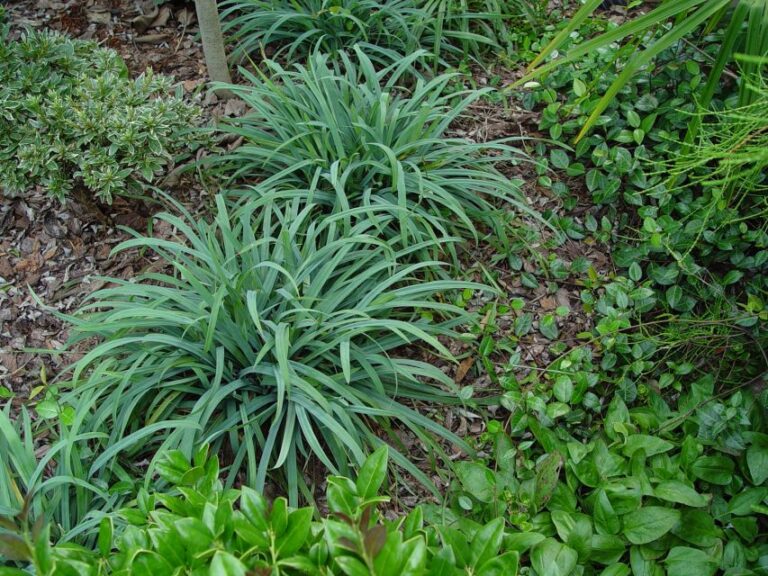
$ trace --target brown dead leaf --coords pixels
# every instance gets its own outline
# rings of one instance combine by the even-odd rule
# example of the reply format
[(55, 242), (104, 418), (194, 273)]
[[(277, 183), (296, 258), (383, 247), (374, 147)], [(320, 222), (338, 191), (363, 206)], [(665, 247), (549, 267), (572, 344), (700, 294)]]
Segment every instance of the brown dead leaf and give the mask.
[(52, 247), (45, 251), (42, 256), (45, 261), (51, 260), (56, 254), (58, 250), (58, 246), (52, 246)]
[(18, 366), (17, 362), (16, 355), (12, 353), (0, 353), (0, 366), (1, 366), (10, 373), (14, 373), (18, 370)]
[(96, 9), (87, 11), (87, 21), (93, 23), (98, 24), (107, 25), (111, 23), (112, 18), (111, 14), (109, 10), (101, 10)]
[(190, 79), (182, 82), (182, 85), (185, 91), (189, 93), (193, 92), (200, 84), (204, 82), (203, 80), (199, 79)]
[(26, 272), (28, 273), (37, 271), (39, 267), (37, 257), (34, 255), (27, 258), (21, 259), (16, 265), (16, 270), (19, 272)]
[(103, 244), (97, 248), (95, 256), (98, 261), (104, 261), (108, 259), (111, 249), (109, 245)]
[(159, 7), (155, 6), (135, 18), (131, 22), (136, 31), (140, 34), (144, 32), (151, 27), (153, 23), (160, 13)]
[(134, 43), (150, 43), (150, 44), (159, 42), (164, 40), (167, 38), (167, 34), (147, 34), (134, 38)]
[(166, 26), (171, 16), (171, 10), (167, 6), (163, 6), (159, 11), (155, 19), (151, 22), (150, 27), (153, 28), (160, 28)]
[(542, 298), (539, 302), (541, 309), (545, 311), (550, 311), (556, 309), (558, 305), (556, 298), (547, 296)]
[(11, 255), (6, 253), (0, 253), (0, 277), (6, 279), (10, 279), (13, 275), (14, 268), (11, 262)]
[(66, 229), (59, 224), (56, 219), (53, 215), (49, 213), (45, 217), (43, 222), (43, 226), (45, 231), (51, 238), (60, 239), (66, 237)]
[(224, 109), (224, 115), (231, 117), (240, 117), (245, 113), (247, 106), (245, 102), (239, 99), (235, 98), (230, 98), (226, 103)]
[(457, 385), (462, 382), (466, 376), (468, 372), (472, 367), (476, 359), (473, 356), (469, 356), (462, 361), (457, 369), (456, 374), (454, 380)]
[(185, 28), (193, 24), (196, 18), (195, 12), (185, 7), (181, 9), (176, 12), (176, 18), (179, 23)]

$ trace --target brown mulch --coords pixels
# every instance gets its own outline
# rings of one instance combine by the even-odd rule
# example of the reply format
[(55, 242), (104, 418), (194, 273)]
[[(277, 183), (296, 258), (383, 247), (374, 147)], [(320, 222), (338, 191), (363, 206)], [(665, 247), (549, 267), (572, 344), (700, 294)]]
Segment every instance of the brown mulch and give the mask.
[[(62, 205), (41, 189), (31, 191), (22, 198), (0, 198), (0, 396), (13, 392), (15, 405), (28, 404), (29, 391), (49, 383), (77, 354), (60, 354), (68, 335), (68, 326), (53, 312), (70, 313), (80, 305), (85, 297), (105, 284), (98, 276), (131, 278), (150, 263), (132, 250), (110, 257), (111, 249), (129, 237), (119, 226), (145, 231), (150, 215), (160, 206), (118, 198), (112, 206), (96, 206), (85, 196), (74, 195)], [(59, 2), (54, 0), (26, 0), (4, 4), (15, 34), (26, 28), (56, 30), (77, 38), (94, 40), (119, 52), (134, 76), (151, 67), (155, 72), (171, 75), (183, 86), (186, 95), (200, 104), (200, 91), (206, 79), (201, 46), (195, 39), (194, 2), (168, 3), (159, 11), (152, 1), (142, 3), (129, 0), (95, 0)], [(201, 187), (185, 176), (169, 191), (179, 200), (194, 207), (200, 207)], [(204, 102), (204, 117), (223, 113), (213, 98)]]
[(202, 81), (206, 73), (200, 43), (194, 38), (198, 31), (196, 26), (194, 2), (165, 2), (162, 7), (157, 7), (153, 0), (22, 0), (7, 3), (6, 8), (10, 13), (10, 20), (18, 28), (49, 29), (65, 33), (75, 38), (95, 40), (104, 46), (116, 50), (125, 60), (132, 74), (137, 75), (151, 67), (154, 72), (173, 76), (179, 81)]
[[(32, 388), (45, 383), (73, 358), (57, 355), (67, 338), (66, 324), (37, 302), (35, 296), (47, 307), (58, 312), (69, 313), (81, 302), (84, 296), (105, 284), (96, 277), (103, 274), (128, 279), (141, 268), (143, 260), (134, 253), (124, 253), (110, 259), (111, 248), (128, 236), (111, 225), (101, 222), (91, 213), (80, 210), (78, 204), (71, 202), (62, 208), (44, 192), (36, 191), (22, 198), (4, 199), (0, 208), (0, 323), (0, 383), (14, 391), (20, 401)], [(124, 222), (140, 229), (147, 220), (120, 203), (115, 203), (112, 222)], [(52, 354), (34, 352), (28, 349), (51, 350)]]

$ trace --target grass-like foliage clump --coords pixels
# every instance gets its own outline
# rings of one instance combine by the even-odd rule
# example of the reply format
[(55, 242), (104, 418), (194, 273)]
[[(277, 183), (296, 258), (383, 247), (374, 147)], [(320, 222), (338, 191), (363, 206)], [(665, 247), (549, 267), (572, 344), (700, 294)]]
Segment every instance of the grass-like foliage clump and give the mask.
[(458, 94), (449, 86), (455, 75), (441, 75), (429, 81), (419, 80), (411, 90), (401, 87), (398, 82), (419, 54), (414, 54), (378, 71), (359, 47), (354, 60), (342, 53), (338, 64), (325, 55), (314, 54), (306, 65), (285, 69), (276, 62), (267, 62), (272, 77), (259, 76), (243, 71), (251, 85), (228, 86), (251, 107), (248, 115), (225, 122), (220, 130), (243, 138), (243, 145), (217, 159), (218, 169), (240, 183), (261, 180), (244, 193), (257, 196), (274, 189), (306, 189), (314, 201), (336, 211), (354, 207), (386, 208), (394, 217), (384, 236), (400, 235), (417, 241), (455, 236), (476, 236), (476, 220), (491, 226), (498, 224), (497, 205), (528, 210), (516, 182), (498, 171), (499, 163), (524, 161), (526, 155), (507, 141), (479, 143), (451, 134), (449, 128), (484, 91), (469, 91)]
[[(22, 522), (30, 521), (40, 528), (44, 522), (51, 522), (53, 538), (74, 539), (82, 540), (97, 531), (99, 522), (104, 513), (114, 510), (135, 495), (133, 481), (122, 471), (120, 477), (124, 482), (109, 489), (104, 479), (110, 476), (102, 469), (89, 467), (94, 458), (91, 441), (100, 434), (83, 432), (81, 426), (84, 414), (77, 413), (71, 405), (57, 412), (56, 403), (49, 399), (48, 404), (51, 409), (45, 414), (50, 420), (40, 419), (43, 403), (38, 402), (37, 417), (26, 407), (16, 408), (9, 401), (0, 411), (0, 549), (0, 562), (6, 559), (16, 559), (13, 553), (18, 551), (18, 542), (8, 541), (4, 532), (11, 517)], [(55, 395), (56, 385), (50, 385), (46, 394)], [(0, 574), (6, 575), (0, 567)]]
[(459, 7), (443, 1), (431, 2), (412, 0), (226, 0), (223, 13), (225, 29), (238, 55), (254, 54), (267, 47), (273, 48), (278, 56), (290, 59), (308, 54), (316, 49), (333, 54), (363, 43), (368, 51), (384, 60), (411, 54), (420, 49), (426, 49), (420, 56), (419, 63), (424, 64), (469, 53), (477, 54), (481, 48), (495, 45), (495, 31), (501, 18), (498, 3), (491, 2), (493, 10), (463, 1)]
[[(105, 446), (128, 448), (140, 438), (131, 453), (153, 454), (161, 445), (190, 453), (203, 440), (228, 449), (231, 482), (241, 470), (255, 487), (263, 487), (269, 470), (283, 469), (292, 502), (304, 484), (302, 466), (310, 456), (333, 472), (347, 471), (349, 462), (361, 463), (368, 449), (381, 443), (373, 430), (386, 434), (398, 421), (429, 443), (429, 430), (464, 445), (439, 425), (399, 402), (413, 399), (447, 403), (457, 398), (450, 379), (431, 363), (398, 356), (397, 349), (406, 344), (421, 345), (446, 358), (452, 356), (437, 337), (454, 335), (454, 327), (470, 318), (463, 310), (439, 300), (444, 291), (479, 287), (471, 283), (447, 281), (407, 283), (435, 262), (399, 265), (409, 251), (396, 251), (368, 234), (370, 225), (345, 226), (348, 213), (318, 221), (310, 218), (314, 207), (297, 208), (298, 203), (287, 203), (277, 209), (269, 197), (263, 202), (251, 202), (230, 215), (220, 198), (218, 215), (214, 223), (197, 222), (180, 207), (183, 217), (166, 214), (159, 217), (178, 231), (176, 240), (140, 236), (117, 247), (151, 249), (159, 255), (158, 269), (132, 281), (110, 280), (116, 285), (95, 292), (75, 320), (76, 340), (97, 337), (100, 341), (74, 368), (77, 408), (94, 412), (85, 429), (108, 432)], [(425, 476), (395, 451), (393, 459), (427, 482)], [(108, 455), (100, 456), (101, 465), (109, 461)]]
[(135, 192), (141, 183), (150, 182), (179, 155), (200, 142), (200, 136), (191, 133), (200, 111), (183, 102), (179, 97), (169, 96), (170, 80), (147, 73), (134, 80), (129, 79), (125, 65), (115, 51), (100, 48), (96, 42), (73, 40), (62, 35), (45, 31), (30, 31), (17, 41), (8, 38), (8, 28), (0, 25), (0, 189), (6, 194), (20, 194), (39, 185), (61, 200), (74, 189), (87, 189), (102, 201), (111, 202), (114, 194)]
[[(746, 211), (752, 216), (752, 208), (756, 205), (764, 210), (766, 193), (768, 187), (768, 81), (764, 80), (762, 85), (749, 85), (751, 104), (721, 111), (701, 110), (695, 118), (699, 127), (695, 144), (683, 149), (683, 154), (664, 163), (662, 167), (672, 175), (672, 189), (676, 183), (713, 189), (713, 200), (724, 200), (732, 210), (732, 217), (736, 219)], [(719, 211), (713, 206), (708, 209), (706, 217)]]

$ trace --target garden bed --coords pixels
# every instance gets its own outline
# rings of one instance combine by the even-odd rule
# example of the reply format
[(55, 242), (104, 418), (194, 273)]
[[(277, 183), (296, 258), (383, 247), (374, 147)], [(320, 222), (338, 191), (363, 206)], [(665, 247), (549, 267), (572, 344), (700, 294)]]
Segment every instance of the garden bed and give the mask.
[[(67, 338), (67, 325), (37, 303), (26, 287), (30, 287), (45, 305), (67, 314), (77, 308), (88, 294), (105, 285), (97, 276), (116, 276), (127, 280), (153, 264), (146, 256), (122, 252), (116, 260), (108, 256), (113, 247), (129, 237), (119, 227), (126, 226), (142, 232), (158, 207), (119, 199), (112, 207), (72, 198), (62, 207), (42, 192), (30, 198), (10, 200), (4, 207), (2, 252), (8, 255), (2, 265), (8, 268), (1, 276), (9, 283), (2, 333), (3, 383), (17, 394), (15, 401), (23, 404), (25, 394), (51, 379), (77, 356), (56, 354)], [(165, 6), (171, 14), (163, 14), (145, 29), (132, 23), (142, 15), (133, 2), (54, 2), (30, 0), (11, 4), (10, 19), (19, 30), (25, 27), (59, 30), (76, 38), (93, 39), (120, 52), (134, 75), (150, 67), (157, 72), (171, 75), (191, 96), (205, 81), (205, 66), (200, 45), (194, 39), (197, 24), (186, 12), (194, 7), (186, 1)], [(481, 279), (481, 269), (494, 270), (509, 299), (522, 298), (526, 303), (525, 312), (533, 315), (533, 331), (519, 342), (524, 351), (518, 368), (521, 378), (532, 368), (544, 370), (554, 359), (549, 350), (550, 340), (537, 331), (538, 319), (564, 306), (570, 314), (560, 320), (560, 340), (570, 347), (579, 345), (576, 334), (592, 329), (592, 319), (577, 306), (581, 284), (577, 278), (525, 287), (518, 272), (495, 260), (495, 247), (479, 245), (465, 256), (466, 278)], [(502, 103), (474, 105), (453, 129), (454, 134), (480, 142), (509, 137), (541, 138), (537, 127), (539, 114)], [(540, 269), (535, 260), (554, 254), (566, 264), (584, 258), (602, 275), (610, 270), (610, 247), (588, 238), (582, 241), (569, 239), (557, 247), (551, 242), (553, 233), (532, 220), (525, 225), (542, 238), (521, 250), (524, 271), (532, 274)], [(534, 210), (560, 212), (560, 203), (548, 190), (536, 185), (531, 166), (523, 164), (510, 172), (510, 177), (521, 177), (526, 183), (524, 192)], [(476, 363), (472, 352), (466, 351), (463, 366), (450, 368), (458, 373), (457, 383), (483, 390), (492, 385), (488, 376), (468, 368)], [(188, 207), (199, 206), (206, 193), (192, 177), (186, 176), (182, 182), (176, 182), (169, 192)], [(450, 428), (462, 435), (482, 434), (482, 422), (450, 413), (437, 416), (439, 421), (448, 418)], [(208, 98), (205, 108), (206, 117), (242, 114), (244, 107)], [(519, 310), (499, 315), (493, 337), (501, 341), (508, 338)], [(592, 208), (589, 197), (583, 195), (581, 204), (572, 211), (577, 220)], [(475, 75), (480, 86), (488, 82), (487, 72), (477, 68)], [(520, 77), (519, 69), (495, 71), (506, 78)], [(54, 350), (50, 355), (25, 350), (30, 349)], [(147, 14), (156, 13), (147, 5)]]
[[(84, 297), (105, 284), (98, 276), (111, 276), (128, 279), (152, 264), (150, 260), (130, 250), (110, 259), (110, 252), (116, 245), (130, 237), (122, 227), (145, 231), (153, 213), (161, 209), (161, 204), (117, 198), (112, 206), (94, 201), (85, 190), (62, 204), (40, 188), (26, 197), (4, 198), (0, 210), (0, 276), (5, 282), (0, 301), (2, 326), (0, 330), (0, 382), (16, 395), (15, 402), (21, 405), (32, 390), (51, 381), (61, 369), (77, 357), (77, 353), (59, 353), (68, 336), (67, 324), (51, 312), (70, 313), (82, 303)], [(183, 2), (168, 7), (146, 26), (133, 22), (143, 14), (133, 2), (57, 2), (30, 0), (7, 3), (9, 19), (18, 35), (24, 29), (58, 31), (80, 39), (91, 39), (117, 51), (125, 61), (132, 75), (142, 74), (147, 68), (172, 76), (190, 100), (200, 101), (205, 78), (205, 68), (200, 45), (195, 40), (194, 6)], [(207, 193), (199, 182), (188, 174), (169, 174), (166, 190), (185, 205), (200, 210), (205, 206)], [(205, 119), (242, 112), (242, 108), (224, 103), (211, 96), (204, 102), (203, 115)], [(151, 1), (145, 8), (150, 15), (156, 12)], [(52, 351), (48, 353), (33, 352), (28, 349)], [(35, 302), (32, 291), (40, 298)]]
[[(40, 575), (172, 574), (176, 566), (213, 574), (444, 574), (760, 576), (768, 566), (768, 339), (768, 228), (765, 79), (758, 9), (745, 0), (720, 14), (742, 22), (674, 43), (665, 32), (710, 18), (705, 8), (663, 2), (660, 24), (632, 33), (633, 23), (650, 21), (657, 3), (602, 2), (362, 0), (331, 5), (311, 0), (229, 0), (219, 3), (232, 61), (248, 62), (225, 92), (210, 92), (192, 1), (26, 0), (6, 6), (15, 59), (6, 68), (10, 115), (0, 113), (0, 191), (0, 295), (0, 500), (0, 560), (33, 565)], [(732, 40), (751, 60), (719, 52), (748, 20), (750, 35)], [(64, 32), (82, 43), (43, 34), (25, 45), (22, 29)], [(18, 139), (2, 126), (10, 120), (21, 124)], [(34, 57), (56, 72), (41, 78)], [(39, 142), (28, 127), (37, 125), (50, 141)], [(648, 62), (642, 55), (668, 41)]]

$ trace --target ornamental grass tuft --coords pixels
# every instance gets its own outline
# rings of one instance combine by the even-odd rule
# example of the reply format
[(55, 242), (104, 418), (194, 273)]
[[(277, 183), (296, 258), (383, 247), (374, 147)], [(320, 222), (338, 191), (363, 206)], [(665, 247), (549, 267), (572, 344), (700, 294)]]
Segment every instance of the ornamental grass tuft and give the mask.
[[(179, 205), (179, 215), (164, 214), (158, 217), (176, 231), (171, 240), (138, 235), (115, 248), (152, 250), (159, 258), (154, 270), (130, 281), (109, 278), (110, 287), (95, 292), (74, 318), (74, 342), (95, 337), (100, 341), (73, 368), (74, 391), (68, 400), (91, 413), (84, 427), (108, 434), (94, 468), (106, 466), (119, 454), (134, 459), (177, 448), (189, 454), (204, 441), (228, 455), (230, 485), (242, 471), (250, 484), (261, 489), (271, 471), (280, 470), (292, 502), (297, 502), (300, 490), (309, 497), (302, 468), (310, 458), (334, 473), (348, 473), (350, 463), (361, 464), (367, 453), (398, 427), (408, 428), (418, 439), (435, 448), (434, 433), (466, 449), (465, 442), (409, 406), (412, 401), (442, 403), (458, 401), (452, 380), (431, 363), (401, 355), (401, 346), (421, 347), (450, 361), (453, 356), (439, 338), (458, 338), (457, 328), (472, 318), (465, 310), (445, 302), (443, 296), (455, 290), (482, 289), (482, 285), (453, 281), (409, 282), (439, 262), (400, 263), (421, 245), (399, 250), (371, 235), (371, 224), (348, 213), (318, 219), (316, 207), (299, 202), (276, 202), (270, 197), (250, 201), (231, 213), (220, 196), (214, 222), (197, 221)], [(429, 479), (395, 449), (392, 459), (428, 485)]]

